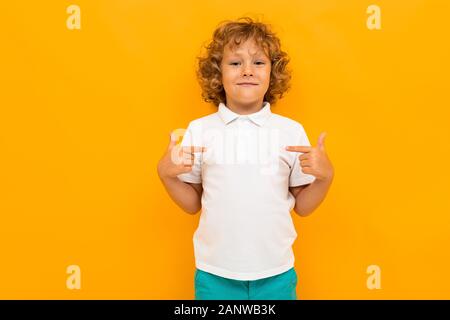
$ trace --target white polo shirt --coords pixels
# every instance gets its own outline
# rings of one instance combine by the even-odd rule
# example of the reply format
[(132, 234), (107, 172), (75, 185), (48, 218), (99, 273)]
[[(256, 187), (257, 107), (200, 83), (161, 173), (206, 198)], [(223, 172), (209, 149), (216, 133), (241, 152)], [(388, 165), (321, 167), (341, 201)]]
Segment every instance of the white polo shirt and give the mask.
[(191, 183), (202, 183), (203, 191), (201, 201), (202, 209), (198, 227), (193, 237), (196, 268), (223, 277), (238, 280), (255, 280), (272, 276), (285, 272), (294, 266), (294, 257), (292, 245), (297, 235), (291, 216), (291, 212), (295, 205), (295, 200), (288, 187), (309, 184), (315, 180), (315, 176), (304, 174), (301, 170), (298, 158), (300, 153), (286, 151), (285, 146), (290, 145), (310, 146), (309, 140), (302, 125), (296, 121), (271, 112), (269, 103), (265, 101), (260, 111), (249, 115), (241, 115), (232, 111), (221, 102), (217, 112), (190, 122), (180, 145), (185, 146), (193, 145), (206, 147), (206, 153), (196, 153), (192, 172), (177, 175), (180, 180)]

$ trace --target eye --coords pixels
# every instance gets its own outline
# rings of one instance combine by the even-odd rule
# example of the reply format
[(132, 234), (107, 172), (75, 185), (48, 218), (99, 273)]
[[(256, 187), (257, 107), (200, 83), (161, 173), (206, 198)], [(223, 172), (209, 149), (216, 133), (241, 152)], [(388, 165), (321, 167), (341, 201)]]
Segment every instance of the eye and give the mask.
[(255, 64), (259, 65), (263, 65), (266, 64), (262, 61), (258, 61), (256, 62), (255, 63)]
[(237, 65), (240, 63), (238, 62), (231, 62), (230, 65)]

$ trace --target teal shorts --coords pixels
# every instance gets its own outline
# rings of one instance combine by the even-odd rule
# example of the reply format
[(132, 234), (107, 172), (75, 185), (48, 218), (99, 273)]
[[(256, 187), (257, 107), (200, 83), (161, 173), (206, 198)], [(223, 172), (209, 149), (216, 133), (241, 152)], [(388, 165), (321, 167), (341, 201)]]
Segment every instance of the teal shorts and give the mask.
[(297, 300), (296, 290), (297, 282), (297, 275), (295, 269), (292, 268), (285, 272), (271, 277), (249, 281), (236, 280), (222, 277), (209, 273), (199, 269), (195, 269), (195, 300)]

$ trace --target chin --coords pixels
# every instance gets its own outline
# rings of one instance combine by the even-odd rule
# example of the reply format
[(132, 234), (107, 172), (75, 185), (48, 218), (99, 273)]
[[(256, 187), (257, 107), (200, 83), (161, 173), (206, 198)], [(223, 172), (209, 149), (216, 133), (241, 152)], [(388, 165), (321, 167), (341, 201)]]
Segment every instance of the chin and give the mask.
[(242, 96), (234, 100), (240, 103), (247, 104), (254, 103), (260, 100), (262, 98), (260, 97), (253, 97), (255, 96), (247, 97), (242, 97)]

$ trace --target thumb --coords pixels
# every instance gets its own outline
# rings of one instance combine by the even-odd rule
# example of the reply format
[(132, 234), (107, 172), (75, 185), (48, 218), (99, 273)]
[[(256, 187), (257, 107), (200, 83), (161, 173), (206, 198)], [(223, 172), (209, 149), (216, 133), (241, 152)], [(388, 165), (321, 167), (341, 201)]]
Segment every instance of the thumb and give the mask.
[(322, 132), (319, 137), (318, 142), (318, 147), (322, 149), (325, 149), (325, 144), (324, 144), (325, 142), (326, 132)]
[(176, 140), (172, 132), (170, 132), (169, 134), (170, 142), (169, 140), (168, 150), (170, 150), (176, 145), (177, 139)]

